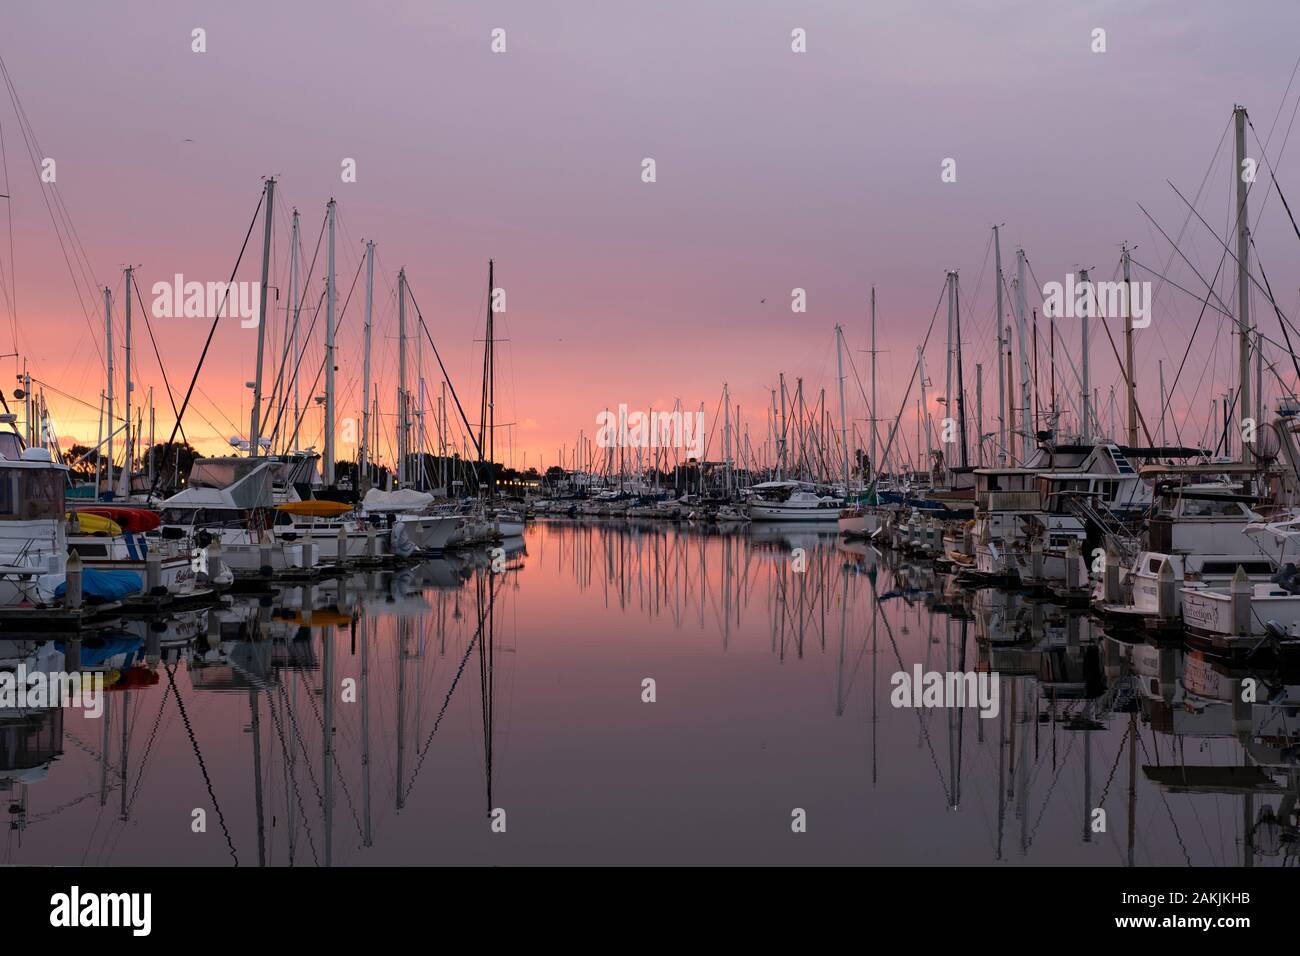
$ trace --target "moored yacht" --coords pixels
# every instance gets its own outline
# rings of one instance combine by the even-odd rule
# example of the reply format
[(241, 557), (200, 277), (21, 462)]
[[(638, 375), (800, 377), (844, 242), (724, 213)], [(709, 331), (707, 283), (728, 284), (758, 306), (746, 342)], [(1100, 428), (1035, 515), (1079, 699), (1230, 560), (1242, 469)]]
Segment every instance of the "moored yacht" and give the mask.
[(753, 495), (746, 506), (750, 519), (757, 522), (764, 521), (837, 522), (842, 501), (834, 497), (821, 495), (809, 484), (795, 481), (769, 481), (752, 486)]

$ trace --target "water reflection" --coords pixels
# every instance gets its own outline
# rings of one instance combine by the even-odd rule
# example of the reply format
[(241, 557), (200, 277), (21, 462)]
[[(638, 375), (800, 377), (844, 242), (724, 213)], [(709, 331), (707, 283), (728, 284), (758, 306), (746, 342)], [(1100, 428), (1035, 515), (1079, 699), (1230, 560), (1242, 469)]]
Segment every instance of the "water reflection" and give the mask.
[[(0, 782), (9, 810), (6, 863), (258, 865), (632, 863), (948, 863), (1284, 865), (1296, 854), (1299, 680), (1287, 670), (1230, 664), (1182, 647), (1131, 643), (1106, 636), (1088, 615), (999, 590), (964, 591), (931, 568), (796, 526), (723, 531), (657, 524), (554, 523), (534, 526), (504, 549), (249, 596), (161, 621), (128, 621), (73, 642), (10, 633), (0, 640), (0, 667), (102, 672), (108, 685), (102, 718), (53, 707), (0, 709)], [(973, 708), (894, 708), (890, 678), (919, 664), (928, 670), (995, 673), (1001, 708), (986, 720)], [(794, 808), (807, 811), (807, 833), (790, 831)], [(642, 700), (645, 679), (654, 680), (655, 702)]]

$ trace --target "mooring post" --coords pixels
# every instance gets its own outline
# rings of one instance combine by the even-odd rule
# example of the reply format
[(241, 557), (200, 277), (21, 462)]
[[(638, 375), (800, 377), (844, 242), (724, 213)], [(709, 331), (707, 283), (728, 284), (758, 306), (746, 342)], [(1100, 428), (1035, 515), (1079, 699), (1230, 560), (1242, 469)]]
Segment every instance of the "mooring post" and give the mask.
[(81, 556), (74, 550), (68, 557), (65, 566), (65, 607), (69, 609), (80, 609), (83, 601), (83, 566)]

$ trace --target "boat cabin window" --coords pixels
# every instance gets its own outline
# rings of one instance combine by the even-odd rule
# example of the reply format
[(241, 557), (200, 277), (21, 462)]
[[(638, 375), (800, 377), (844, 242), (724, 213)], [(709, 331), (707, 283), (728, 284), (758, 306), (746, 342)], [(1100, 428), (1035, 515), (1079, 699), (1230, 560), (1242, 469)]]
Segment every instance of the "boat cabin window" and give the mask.
[(15, 520), (30, 520), (62, 518), (65, 512), (64, 501), (65, 473), (61, 470), (49, 468), (35, 469), (21, 469), (0, 469), (0, 519)]
[(246, 519), (246, 513), (237, 509), (204, 508), (200, 509), (182, 508), (170, 508), (162, 510), (161, 524), (185, 527), (237, 523)]
[(1164, 559), (1162, 558), (1156, 558), (1154, 557), (1149, 559), (1148, 566), (1149, 573), (1158, 574), (1163, 563)]
[(227, 488), (246, 476), (256, 468), (264, 464), (264, 460), (254, 459), (202, 459), (194, 462), (188, 480), (189, 487), (204, 487), (222, 489)]
[(8, 460), (21, 460), (25, 444), (20, 436), (11, 432), (0, 433), (0, 458)]
[(1219, 501), (1207, 499), (1196, 499), (1182, 498), (1181, 517), (1240, 517), (1246, 515), (1246, 510), (1241, 503), (1233, 501)]
[(984, 491), (1020, 491), (1031, 490), (1033, 481), (1035, 476), (1031, 474), (989, 474), (977, 476), (977, 489)]
[(71, 550), (83, 557), (104, 557), (108, 556), (108, 546), (105, 544), (98, 544), (76, 543), (71, 546)]

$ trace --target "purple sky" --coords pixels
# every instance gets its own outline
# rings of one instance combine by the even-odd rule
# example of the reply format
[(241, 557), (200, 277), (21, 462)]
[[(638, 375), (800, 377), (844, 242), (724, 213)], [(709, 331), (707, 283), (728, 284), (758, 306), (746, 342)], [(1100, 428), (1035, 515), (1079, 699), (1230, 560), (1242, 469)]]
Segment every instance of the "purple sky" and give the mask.
[[(1124, 240), (1140, 262), (1163, 270), (1172, 252), (1136, 206), (1139, 201), (1175, 236), (1188, 214), (1166, 180), (1191, 197), (1210, 171), (1198, 208), (1222, 235), (1230, 222), (1230, 135), (1215, 155), (1235, 102), (1246, 103), (1260, 137), (1268, 137), (1294, 65), (1300, 10), (1294, 3), (1141, 2), (527, 3), (28, 3), (6, 13), (0, 49), (84, 248), (94, 282), (121, 290), (121, 266), (136, 263), (143, 289), (178, 272), (201, 281), (228, 277), (266, 174), (278, 176), (276, 284), (287, 285), (287, 210), (298, 206), (310, 259), (328, 197), (340, 200), (339, 287), (346, 296), (366, 237), (378, 241), (376, 374), (386, 405), (395, 383), (394, 276), (403, 264), (471, 418), (476, 420), (486, 262), (494, 256), (507, 295), (498, 420), (512, 422), (516, 464), (550, 463), (606, 405), (715, 407), (727, 380), (757, 446), (778, 370), (834, 393), (834, 323), (843, 322), (851, 348), (866, 347), (866, 301), (873, 281), (879, 298), (881, 417), (893, 418), (948, 267), (962, 270), (968, 387), (980, 362), (992, 396), (993, 287), (989, 226), (1004, 222), (1003, 261), (1010, 274), (1022, 243), (1041, 283), (1086, 266), (1111, 279)], [(100, 336), (99, 298), (76, 293), (6, 95), (0, 99), (14, 242), (0, 241), (6, 283), (16, 280), (18, 345), (48, 392), (64, 439), (94, 437), (97, 413), (52, 389), (97, 405), (103, 371), (91, 331)], [(255, 333), (223, 322), (186, 425), (209, 450), (246, 424)], [(1207, 403), (1230, 384), (1236, 355), (1225, 320), (1209, 313), (1187, 364), (1174, 405), (1192, 412), (1181, 439), (1200, 442)], [(1157, 294), (1153, 327), (1139, 334), (1139, 386), (1148, 421), (1157, 419), (1156, 359), (1172, 380), (1200, 305), (1167, 287)], [(1284, 311), (1297, 303), (1296, 238), (1274, 193), (1255, 235)], [(153, 325), (174, 386), (188, 384), (208, 323), (197, 319), (159, 319)], [(340, 330), (340, 420), (359, 408), (360, 287)], [(1300, 192), (1292, 143), (1282, 152), (1300, 82), (1283, 105), (1268, 153), (1294, 207)], [(1195, 220), (1185, 230), (1183, 249), (1208, 278), (1219, 264), (1217, 241)], [(1094, 334), (1093, 381), (1104, 397), (1122, 381), (1103, 333)], [(141, 328), (137, 399), (162, 380)], [(256, 280), (261, 244), (259, 223), (239, 276)], [(1199, 280), (1177, 260), (1168, 276), (1195, 291)], [(932, 382), (942, 388), (942, 342), (928, 356)], [(790, 313), (791, 288), (807, 289), (808, 314)], [(1278, 338), (1277, 320), (1254, 298), (1265, 333)], [(358, 182), (341, 183), (342, 158), (357, 159)], [(808, 53), (791, 53), (790, 31), (807, 30)], [(491, 53), (490, 31), (506, 29), (508, 53)], [(939, 181), (944, 157), (957, 159), (957, 183)], [(191, 53), (192, 28), (207, 30), (207, 53)], [(658, 182), (641, 183), (642, 158), (656, 159)], [(1090, 51), (1093, 28), (1107, 30), (1107, 53)], [(14, 351), (7, 300), (0, 350)], [(1230, 260), (1218, 291), (1235, 303)], [(277, 350), (282, 344), (282, 313), (267, 330)], [(303, 430), (318, 437), (321, 418), (313, 413)]]

